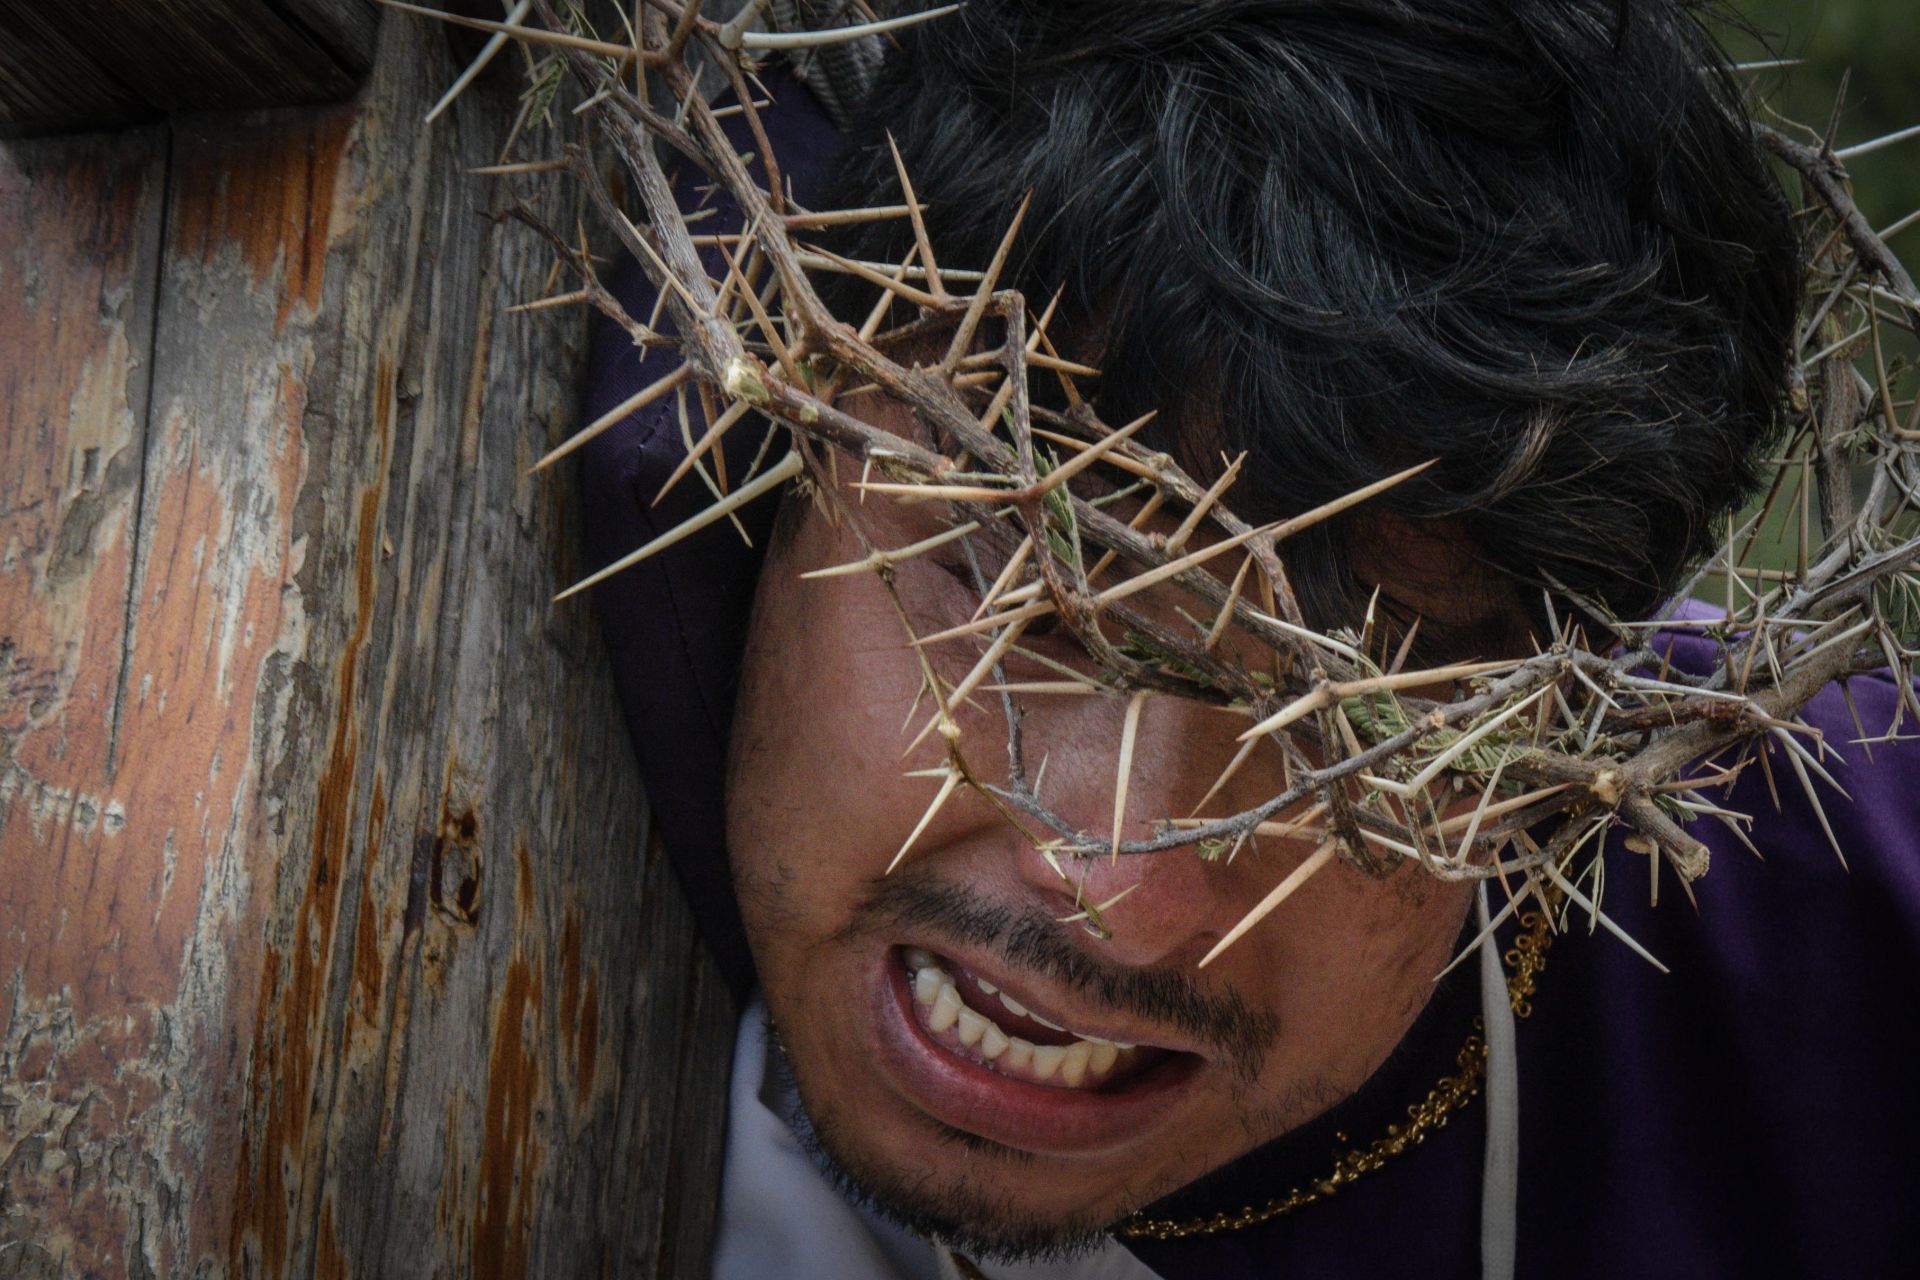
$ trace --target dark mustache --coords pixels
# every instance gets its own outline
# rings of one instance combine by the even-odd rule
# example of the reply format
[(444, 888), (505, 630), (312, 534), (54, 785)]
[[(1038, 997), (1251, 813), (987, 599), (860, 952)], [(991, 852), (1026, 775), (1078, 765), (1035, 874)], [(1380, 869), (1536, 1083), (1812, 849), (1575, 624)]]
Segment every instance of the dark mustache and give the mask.
[(1101, 960), (1075, 943), (1054, 918), (988, 900), (967, 887), (912, 876), (909, 871), (878, 880), (856, 911), (848, 934), (894, 929), (927, 931), (957, 943), (994, 952), (1014, 968), (1053, 979), (1106, 1008), (1180, 1030), (1184, 1035), (1212, 1046), (1245, 1078), (1257, 1076), (1266, 1052), (1278, 1034), (1278, 1020), (1272, 1013), (1256, 1009), (1231, 990), (1216, 994), (1203, 991), (1181, 970), (1132, 968)]

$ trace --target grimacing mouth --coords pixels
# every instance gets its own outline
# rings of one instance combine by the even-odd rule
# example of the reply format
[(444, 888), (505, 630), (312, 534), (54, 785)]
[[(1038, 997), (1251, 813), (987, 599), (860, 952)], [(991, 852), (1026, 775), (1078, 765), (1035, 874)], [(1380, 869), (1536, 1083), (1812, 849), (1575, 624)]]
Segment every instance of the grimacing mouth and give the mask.
[(903, 973), (912, 997), (913, 1014), (924, 1033), (942, 1049), (1008, 1079), (1064, 1090), (1095, 1093), (1120, 1092), (1178, 1058), (1192, 1061), (1198, 1056), (1181, 1049), (1124, 1039), (1107, 1027), (1076, 1025), (1072, 1018), (1052, 1019), (994, 980), (956, 960), (919, 946), (900, 946), (893, 950), (894, 965)]

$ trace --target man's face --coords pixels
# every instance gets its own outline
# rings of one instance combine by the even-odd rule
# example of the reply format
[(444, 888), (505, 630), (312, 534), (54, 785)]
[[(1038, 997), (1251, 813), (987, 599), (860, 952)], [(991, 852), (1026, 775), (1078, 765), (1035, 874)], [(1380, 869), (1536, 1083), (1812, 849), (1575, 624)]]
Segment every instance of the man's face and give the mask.
[[(1407, 868), (1376, 880), (1336, 860), (1203, 971), (1198, 960), (1313, 849), (1314, 841), (1266, 839), (1225, 861), (1204, 862), (1192, 849), (1052, 864), (980, 794), (964, 787), (941, 808), (890, 875), (887, 870), (941, 786), (939, 778), (902, 776), (943, 764), (947, 745), (935, 732), (907, 751), (932, 712), (900, 612), (872, 573), (802, 582), (799, 573), (861, 558), (858, 538), (810, 505), (775, 544), (761, 581), (736, 713), (727, 816), (732, 865), (764, 995), (822, 1150), (882, 1207), (930, 1234), (1013, 1253), (1078, 1240), (1326, 1110), (1373, 1073), (1421, 1010), (1459, 932), (1470, 893)], [(1093, 696), (1025, 695), (1024, 758), (1047, 806), (1088, 833), (1109, 834), (1126, 700)], [(1245, 719), (1179, 698), (1153, 697), (1140, 715), (1122, 833), (1140, 839), (1162, 818), (1189, 816), (1232, 758)], [(907, 620), (921, 636), (968, 620), (979, 599), (957, 549), (901, 564), (894, 579)], [(998, 693), (980, 693), (960, 716), (960, 749), (985, 781), (1001, 780), (1009, 753)], [(841, 491), (877, 546), (902, 547), (939, 529), (928, 505), (906, 507)], [(1278, 749), (1263, 745), (1206, 806), (1208, 816), (1235, 813), (1285, 789)], [(984, 640), (958, 640), (928, 651), (944, 680), (957, 682), (984, 649)], [(1027, 641), (1041, 655), (1085, 666), (1076, 644), (1061, 634)], [(1103, 914), (1108, 939), (1062, 918), (1131, 890)], [(1009, 680), (1047, 678), (1037, 662), (1014, 658)]]

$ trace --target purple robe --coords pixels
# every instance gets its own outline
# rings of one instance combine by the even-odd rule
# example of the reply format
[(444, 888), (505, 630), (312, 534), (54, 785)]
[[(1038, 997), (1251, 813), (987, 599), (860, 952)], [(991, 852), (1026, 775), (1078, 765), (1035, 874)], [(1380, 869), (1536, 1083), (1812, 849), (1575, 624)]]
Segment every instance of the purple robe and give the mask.
[[(1664, 976), (1603, 931), (1588, 936), (1583, 912), (1551, 946), (1531, 1014), (1517, 1030), (1521, 1088), (1518, 1274), (1526, 1278), (1890, 1276), (1920, 1273), (1920, 981), (1920, 748), (1906, 743), (1863, 751), (1840, 691), (1829, 688), (1805, 712), (1847, 762), (1833, 769), (1852, 801), (1817, 787), (1851, 870), (1843, 869), (1784, 759), (1772, 754), (1779, 812), (1759, 767), (1748, 769), (1723, 805), (1753, 815), (1762, 862), (1710, 818), (1689, 828), (1713, 849), (1712, 873), (1697, 885), (1698, 915), (1669, 872), (1656, 910), (1648, 905), (1646, 858), (1610, 851), (1603, 909), (1672, 970)], [(752, 966), (727, 878), (721, 790), (726, 735), (758, 558), (724, 522), (598, 587), (596, 597), (656, 822), (712, 949), (738, 998), (752, 989)], [(1162, 1276), (1478, 1277), (1484, 1106), (1476, 1100), (1426, 1140), (1335, 1194), (1259, 1228), (1172, 1242), (1128, 1242)], [(1185, 1217), (1261, 1204), (1326, 1176), (1338, 1152), (1368, 1145), (1448, 1073), (1478, 1009), (1471, 964), (1460, 966), (1380, 1072), (1334, 1111), (1150, 1209), (1151, 1216)], [(692, 477), (656, 508), (651, 499), (684, 450), (670, 397), (582, 449), (590, 561), (605, 564), (700, 509), (709, 497)], [(803, 88), (776, 73), (767, 127), (798, 201), (817, 208), (838, 137)], [(641, 363), (622, 332), (597, 325), (584, 413), (592, 419), (668, 368), (668, 355)], [(1887, 678), (1856, 678), (1852, 690), (1867, 734), (1881, 733), (1895, 713), (1896, 689)], [(1676, 668), (1705, 671), (1714, 659), (1709, 640), (1667, 634)], [(757, 442), (740, 429), (729, 434), (730, 474), (741, 475)], [(652, 291), (634, 270), (623, 276), (629, 309), (644, 317)], [(758, 547), (764, 544), (772, 503), (742, 513)]]

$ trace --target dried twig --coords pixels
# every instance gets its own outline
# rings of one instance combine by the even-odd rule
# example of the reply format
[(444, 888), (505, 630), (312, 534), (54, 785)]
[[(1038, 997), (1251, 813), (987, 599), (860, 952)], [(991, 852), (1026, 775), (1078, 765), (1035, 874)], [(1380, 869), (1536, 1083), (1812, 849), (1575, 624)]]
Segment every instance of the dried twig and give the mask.
[[(1561, 596), (1624, 643), (1609, 654), (1586, 648), (1570, 624), (1532, 657), (1409, 670), (1410, 634), (1384, 669), (1371, 620), (1360, 636), (1312, 628), (1300, 612), (1282, 558), (1289, 535), (1376, 498), (1420, 469), (1392, 475), (1312, 512), (1254, 527), (1234, 512), (1237, 459), (1205, 484), (1142, 442), (1145, 420), (1110, 428), (1078, 385), (1099, 370), (1059, 353), (1021, 294), (999, 284), (1020, 230), (1016, 215), (992, 261), (973, 271), (939, 259), (904, 164), (901, 205), (817, 212), (791, 207), (749, 89), (751, 51), (816, 45), (891, 29), (887, 22), (813, 33), (753, 31), (759, 4), (720, 25), (691, 2), (642, 6), (629, 45), (577, 34), (542, 0), (498, 23), (433, 15), (550, 51), (574, 76), (596, 135), (626, 170), (634, 208), (621, 209), (585, 152), (489, 166), (490, 174), (572, 174), (611, 231), (652, 277), (675, 337), (620, 311), (583, 248), (542, 226), (578, 287), (519, 309), (586, 303), (605, 311), (644, 348), (672, 347), (681, 363), (541, 460), (543, 468), (659, 395), (700, 387), (707, 424), (681, 469), (692, 468), (752, 412), (790, 444), (772, 467), (728, 488), (710, 509), (562, 593), (565, 598), (806, 473), (817, 491), (837, 495), (834, 457), (858, 461), (857, 495), (944, 504), (948, 529), (889, 551), (861, 531), (861, 506), (832, 499), (867, 554), (808, 576), (874, 575), (894, 598), (935, 710), (915, 743), (937, 730), (947, 753), (939, 790), (894, 861), (904, 858), (957, 790), (969, 788), (1052, 854), (1228, 853), (1260, 835), (1317, 841), (1313, 850), (1220, 945), (1226, 947), (1336, 856), (1371, 871), (1410, 857), (1445, 880), (1524, 874), (1527, 891), (1550, 883), (1607, 928), (1598, 900), (1582, 893), (1606, 831), (1688, 880), (1705, 872), (1705, 847), (1685, 826), (1698, 816), (1738, 820), (1703, 795), (1739, 770), (1702, 771), (1695, 763), (1770, 741), (1826, 821), (1815, 787), (1832, 782), (1819, 749), (1799, 740), (1796, 712), (1828, 682), (1883, 666), (1908, 683), (1920, 628), (1920, 543), (1911, 520), (1920, 488), (1920, 406), (1912, 372), (1885, 358), (1880, 326), (1920, 324), (1920, 289), (1852, 202), (1842, 161), (1911, 134), (1911, 130), (1840, 152), (1756, 125), (1758, 140), (1803, 178), (1812, 253), (1781, 474), (1764, 507), (1694, 579), (1729, 582), (1728, 613), (1710, 623), (1610, 620), (1594, 602)], [(1196, 816), (1264, 749), (1284, 773), (1278, 789), (1231, 815), (1164, 820), (1142, 839), (1122, 839), (1140, 719), (1148, 695), (1180, 695), (1245, 717), (1242, 746), (1192, 812)], [(1109, 832), (1082, 831), (1045, 803), (1023, 757), (1021, 721), (1033, 699), (1093, 695), (1126, 700)], [(893, 578), (901, 563), (957, 544), (983, 597), (973, 620), (930, 634), (914, 634)], [(915, 248), (900, 264), (855, 262), (801, 242), (821, 226), (899, 216), (913, 221)], [(740, 232), (695, 239), (655, 142), (689, 159), (740, 214)], [(999, 696), (1009, 758), (1004, 783), (973, 769), (960, 707), (977, 691)], [(1086, 654), (1041, 680), (1007, 677), (1026, 629), (1057, 618)], [(1684, 675), (1638, 638), (1654, 627), (1697, 629), (1721, 640), (1722, 662), (1706, 676)], [(830, 271), (863, 280), (880, 298), (857, 328), (828, 312), (812, 279)], [(1792, 569), (1748, 564), (1763, 518), (1799, 504)], [(928, 434), (909, 440), (847, 410), (874, 396), (903, 404)], [(716, 111), (700, 94), (686, 60), (696, 52), (720, 66), (739, 103)], [(983, 646), (957, 685), (937, 676), (931, 653), (943, 645)], [(1070, 410), (1041, 411), (1027, 397), (1033, 370), (1062, 383)], [(682, 111), (662, 116), (624, 72), (644, 65)], [(755, 161), (741, 157), (720, 126), (721, 112), (737, 110), (754, 135)], [(1139, 503), (1127, 519), (1089, 480), (1117, 476)], [(724, 248), (723, 278), (708, 278), (700, 248)], [(932, 368), (902, 363), (898, 352), (941, 350)], [(942, 8), (893, 22), (937, 20)]]

